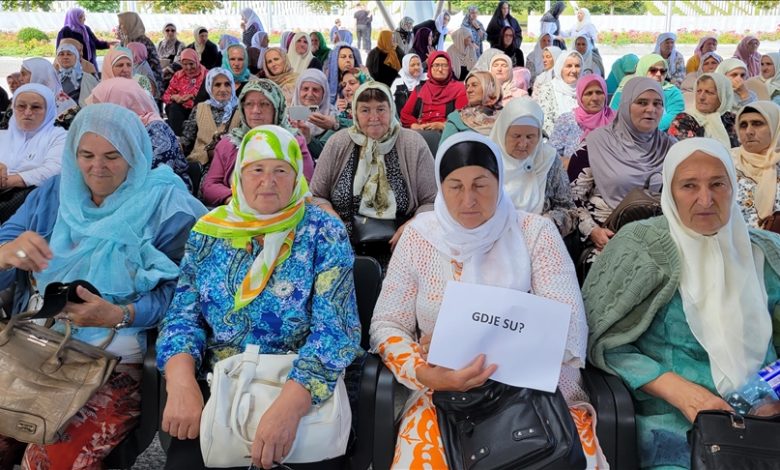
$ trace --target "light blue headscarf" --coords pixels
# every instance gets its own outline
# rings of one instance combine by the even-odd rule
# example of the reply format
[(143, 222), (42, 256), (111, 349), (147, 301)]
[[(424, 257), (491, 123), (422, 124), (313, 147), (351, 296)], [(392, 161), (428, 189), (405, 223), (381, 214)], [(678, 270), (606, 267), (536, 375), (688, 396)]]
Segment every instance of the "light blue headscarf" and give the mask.
[[(114, 104), (91, 104), (80, 111), (71, 125), (63, 152), (58, 215), (49, 244), (54, 257), (47, 268), (36, 276), (41, 293), (49, 283), (57, 281), (66, 282), (82, 279), (92, 283), (106, 299), (113, 303), (127, 303), (152, 290), (162, 281), (176, 279), (179, 274), (178, 265), (152, 244), (162, 225), (174, 215), (180, 213), (190, 215), (196, 219), (206, 213), (205, 207), (190, 195), (181, 179), (166, 164), (151, 170), (153, 154), (150, 137), (140, 119), (133, 111)], [(130, 165), (125, 181), (97, 207), (93, 201), (91, 193), (78, 166), (76, 156), (80, 141), (86, 133), (96, 134), (109, 141)]]
[[(216, 124), (220, 125), (230, 120), (234, 110), (238, 103), (235, 91), (235, 84), (231, 70), (221, 67), (210, 69), (205, 79), (205, 88), (210, 98), (208, 102), (211, 107), (217, 109), (222, 110), (221, 116), (216, 120)], [(212, 89), (213, 82), (218, 75), (223, 75), (230, 81), (231, 95), (230, 100), (224, 101), (219, 101), (213, 96)]]
[(80, 62), (81, 58), (79, 52), (74, 45), (63, 43), (57, 48), (56, 52), (57, 56), (61, 51), (67, 51), (75, 56), (75, 66), (68, 68), (62, 67), (62, 65), (59, 66), (58, 75), (61, 83), (66, 78), (72, 83), (75, 88), (80, 88), (81, 80), (83, 74), (83, 70)]
[(328, 61), (328, 70), (326, 71), (330, 94), (330, 103), (334, 105), (338, 96), (338, 88), (340, 81), (338, 66), (338, 57), (339, 51), (343, 48), (350, 48), (352, 51), (354, 59), (354, 67), (359, 69), (362, 65), (362, 61), (360, 52), (357, 48), (350, 45), (347, 43), (341, 42), (333, 46)]
[[(249, 62), (248, 54), (245, 46), (241, 43), (229, 44), (222, 54), (222, 68), (226, 69), (231, 72), (234, 83), (243, 83), (249, 81), (250, 73), (248, 66)], [(243, 70), (238, 75), (233, 72), (230, 66), (229, 59), (229, 51), (234, 48), (241, 48), (242, 52), (243, 52), (244, 62)]]

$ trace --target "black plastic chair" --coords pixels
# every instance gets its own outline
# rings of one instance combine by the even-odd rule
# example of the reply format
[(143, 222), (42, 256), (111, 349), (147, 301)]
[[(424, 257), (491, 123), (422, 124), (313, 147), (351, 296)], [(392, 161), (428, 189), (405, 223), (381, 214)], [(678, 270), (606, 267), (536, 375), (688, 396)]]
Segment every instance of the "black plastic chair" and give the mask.
[(430, 130), (416, 130), (422, 136), (426, 143), (430, 151), (432, 156), (435, 158), (440, 142), (442, 134), (442, 131)]
[(188, 162), (187, 174), (189, 175), (192, 185), (192, 194), (196, 197), (198, 197), (203, 174), (203, 166), (198, 162), (193, 162)]

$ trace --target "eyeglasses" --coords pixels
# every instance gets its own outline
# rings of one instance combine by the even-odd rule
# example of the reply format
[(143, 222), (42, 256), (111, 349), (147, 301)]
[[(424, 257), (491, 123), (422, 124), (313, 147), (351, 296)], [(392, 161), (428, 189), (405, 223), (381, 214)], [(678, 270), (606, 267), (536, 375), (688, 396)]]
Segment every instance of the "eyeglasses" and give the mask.
[(431, 67), (433, 69), (445, 69), (449, 68), (449, 64), (432, 64)]
[(651, 74), (655, 74), (660, 73), (665, 75), (666, 74), (668, 70), (665, 68), (660, 68), (652, 67), (648, 69), (648, 72)]
[(165, 32), (176, 32), (176, 30), (174, 29), (165, 29)]

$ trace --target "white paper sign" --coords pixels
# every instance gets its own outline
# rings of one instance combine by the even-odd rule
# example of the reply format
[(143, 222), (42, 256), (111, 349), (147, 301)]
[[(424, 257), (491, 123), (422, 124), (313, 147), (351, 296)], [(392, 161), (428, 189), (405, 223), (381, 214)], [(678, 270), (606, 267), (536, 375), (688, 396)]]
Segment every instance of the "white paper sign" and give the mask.
[(491, 379), (513, 386), (530, 388), (553, 393), (557, 386), (568, 332), (571, 309), (570, 305), (512, 289), (450, 281), (446, 287), (443, 300), (436, 322), (428, 356), (429, 363), (454, 369), (464, 368), (480, 354), (486, 354), (486, 364), (497, 364), (498, 368)]

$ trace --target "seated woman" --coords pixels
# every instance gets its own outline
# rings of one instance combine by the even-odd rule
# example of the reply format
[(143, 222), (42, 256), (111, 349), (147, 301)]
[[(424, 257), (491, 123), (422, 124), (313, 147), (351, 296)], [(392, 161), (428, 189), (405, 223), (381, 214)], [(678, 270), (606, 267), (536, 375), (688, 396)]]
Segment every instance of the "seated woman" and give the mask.
[(340, 86), (342, 90), (342, 97), (338, 98), (336, 102), (336, 108), (338, 111), (337, 117), (339, 128), (347, 128), (353, 126), (354, 116), (352, 105), (353, 97), (359, 86), (371, 79), (367, 75), (355, 67), (354, 69), (347, 71), (342, 74), (342, 82)]
[(411, 51), (403, 57), (401, 70), (399, 72), (399, 76), (392, 84), (390, 88), (393, 95), (396, 108), (399, 112), (403, 108), (412, 92), (422, 83), (427, 79), (427, 75), (423, 70), (422, 62), (419, 55)]
[[(151, 170), (152, 153), (150, 140), (139, 118), (131, 111), (112, 104), (88, 105), (79, 112), (69, 132), (62, 160), (62, 173), (46, 181), (31, 194), (17, 213), (0, 228), (0, 268), (0, 284), (4, 289), (16, 283), (12, 313), (25, 311), (33, 291), (43, 292), (49, 283), (85, 280), (97, 287), (100, 297), (79, 286), (76, 293), (85, 303), (68, 303), (53, 329), (63, 331), (66, 321), (73, 325), (73, 337), (93, 345), (102, 343), (114, 329), (115, 336), (106, 350), (122, 358), (107, 381), (64, 428), (60, 442), (48, 445), (26, 445), (23, 468), (101, 468), (101, 462), (132, 430), (141, 411), (139, 390), (147, 329), (155, 328), (173, 296), (187, 234), (196, 220), (206, 212), (202, 204), (190, 195), (179, 178), (166, 166)], [(15, 443), (0, 436), (0, 462), (14, 454)], [(31, 275), (35, 282), (34, 287), (27, 281)]]
[(769, 101), (756, 101), (742, 109), (736, 119), (736, 126), (741, 146), (730, 150), (737, 170), (737, 185), (735, 189), (738, 205), (747, 224), (752, 227), (761, 228), (765, 219), (780, 209), (780, 197), (778, 171), (778, 164), (780, 164), (780, 152), (777, 148), (777, 143), (780, 138), (780, 107)]
[(715, 72), (718, 66), (722, 62), (723, 58), (714, 52), (708, 52), (703, 54), (700, 63), (699, 68), (693, 72), (688, 73), (682, 83), (680, 88), (683, 93), (694, 93), (697, 79), (704, 73), (711, 73)]
[[(451, 137), (439, 148), (435, 162), (437, 192), (434, 211), (419, 215), (408, 225), (393, 254), (370, 325), (370, 343), (399, 382), (413, 392), (401, 421), (392, 469), (447, 468), (432, 398), (434, 390), (468, 390), (485, 382), (496, 369), (486, 364), (484, 356), (478, 357), (468, 366), (457, 371), (426, 363), (428, 348), (447, 282), (451, 280), (516, 289), (569, 304), (571, 311), (568, 336), (558, 385), (580, 427), (581, 437), (596, 442), (588, 398), (581, 385), (580, 369), (585, 367), (586, 320), (574, 270), (562, 241), (552, 223), (543, 217), (516, 210), (504, 189), (501, 151), (488, 138), (472, 132), (463, 132)], [(582, 446), (591, 451), (597, 446)]]
[(500, 149), (504, 168), (503, 189), (512, 202), (515, 208), (533, 214), (542, 215), (553, 221), (562, 237), (568, 236), (576, 230), (577, 218), (577, 209), (573, 202), (568, 177), (561, 160), (552, 146), (542, 140), (542, 128), (544, 117), (540, 106), (529, 98), (519, 98), (510, 102), (501, 112), (490, 134), (490, 138)]
[(613, 64), (609, 75), (606, 80), (608, 95), (609, 98), (615, 93), (619, 86), (623, 81), (627, 77), (635, 75), (639, 59), (635, 54), (626, 54), (617, 59)]
[(303, 73), (306, 69), (311, 68), (322, 70), (323, 65), (318, 58), (314, 56), (313, 51), (311, 50), (309, 34), (305, 32), (299, 32), (294, 35), (292, 41), (290, 50), (288, 50), (288, 56), (294, 72), (298, 74)]
[(559, 55), (555, 63), (553, 77), (549, 82), (534, 86), (533, 98), (540, 106), (544, 113), (544, 123), (543, 130), (547, 136), (551, 136), (555, 124), (560, 115), (571, 111), (577, 107), (576, 84), (582, 70), (582, 58), (577, 51), (565, 51)]
[(664, 81), (669, 83), (673, 86), (679, 87), (687, 73), (686, 68), (686, 63), (683, 56), (676, 48), (677, 35), (675, 33), (667, 32), (658, 35), (653, 53), (660, 56), (665, 62), (668, 70), (664, 77)]
[(415, 89), (410, 96), (400, 113), (400, 120), (404, 127), (416, 130), (443, 130), (448, 115), (452, 112), (464, 108), (468, 102), (463, 83), (457, 81), (454, 77), (449, 56), (446, 52), (436, 51), (428, 56), (428, 80), (423, 83), (419, 90)]
[[(700, 38), (692, 56), (688, 60), (686, 64), (686, 71), (689, 73), (695, 72), (701, 69), (701, 64), (704, 60), (704, 55), (711, 52), (713, 53), (717, 50), (718, 42), (717, 37), (713, 36), (704, 36)], [(708, 71), (704, 73), (710, 73)]]
[(330, 103), (334, 105), (338, 97), (341, 92), (340, 85), (345, 72), (354, 68), (363, 68), (360, 52), (356, 47), (353, 47), (346, 43), (337, 43), (333, 48), (327, 62), (323, 68), (323, 71), (326, 75), (329, 88)]
[(380, 32), (376, 48), (372, 49), (367, 56), (366, 65), (368, 72), (373, 79), (390, 87), (397, 77), (401, 67), (401, 60), (403, 56), (403, 52), (400, 47), (395, 45), (392, 32), (386, 30)]
[(94, 87), (98, 84), (98, 80), (92, 75), (83, 71), (80, 56), (76, 48), (72, 45), (63, 42), (58, 48), (55, 61), (58, 66), (57, 71), (63, 91), (81, 107), (85, 106), (85, 101)]
[[(79, 41), (75, 39), (69, 38), (64, 38), (59, 41), (59, 45), (67, 44), (75, 47), (79, 55), (80, 59), (79, 63), (80, 63), (83, 72), (93, 75), (97, 80), (98, 76), (97, 70), (92, 63), (84, 58), (83, 48), (83, 44)], [(56, 59), (54, 64), (55, 70), (59, 71), (59, 66)]]
[(55, 125), (63, 128), (67, 130), (79, 109), (78, 103), (65, 93), (63, 89), (58, 75), (51, 62), (47, 59), (36, 57), (35, 58), (25, 59), (22, 63), (20, 71), (20, 83), (24, 85), (30, 83), (43, 85), (50, 89), (54, 95), (56, 110)]
[(204, 81), (208, 72), (205, 67), (200, 64), (197, 52), (192, 49), (185, 48), (181, 54), (181, 63), (183, 68), (175, 73), (171, 79), (168, 87), (163, 95), (162, 100), (166, 105), (165, 110), (168, 123), (177, 136), (181, 135), (184, 122), (190, 114), (195, 105), (195, 98), (201, 85)]
[[(229, 70), (233, 77), (235, 94), (238, 96), (246, 83), (253, 78), (251, 75), (248, 65), (249, 61), (247, 51), (243, 44), (238, 44), (228, 45), (223, 55), (222, 68)], [(204, 86), (202, 91), (208, 93)]]
[(411, 52), (415, 53), (420, 59), (422, 61), (423, 71), (427, 73), (427, 61), (428, 55), (432, 53), (436, 50), (433, 44), (433, 36), (431, 30), (427, 28), (421, 28), (414, 33), (414, 40), (412, 50)]
[[(194, 41), (186, 46), (185, 50), (189, 49), (196, 52), (197, 62), (209, 70), (220, 65), (222, 61), (222, 57), (218, 47), (214, 42), (210, 41), (207, 28), (200, 26), (196, 26), (193, 30)], [(181, 62), (181, 54), (176, 62)]]
[(717, 140), (728, 149), (739, 146), (735, 124), (735, 116), (730, 110), (733, 99), (733, 93), (729, 79), (719, 73), (707, 73), (700, 76), (696, 82), (695, 95), (695, 103), (685, 107), (686, 111), (677, 115), (669, 128), (668, 133), (680, 140), (692, 137), (708, 137)]
[(603, 63), (599, 54), (594, 49), (589, 37), (585, 32), (575, 36), (574, 48), (582, 55), (582, 66), (581, 75), (595, 74), (600, 76), (603, 78), (605, 76)]
[(370, 81), (360, 86), (353, 99), (356, 118), (351, 128), (336, 133), (326, 145), (312, 179), (311, 189), (316, 203), (342, 220), (349, 234), (353, 236), (353, 217), (358, 215), (385, 220), (395, 220), (397, 229), (386, 252), (376, 254), (387, 262), (390, 247), (395, 246), (405, 226), (405, 222), (417, 214), (431, 210), (434, 196), (432, 157), (424, 139), (417, 133), (401, 128), (395, 114), (393, 101), (386, 86)]
[(31, 190), (40, 185), (53, 176), (60, 173), (62, 156), (67, 132), (63, 129), (54, 125), (56, 110), (53, 94), (49, 88), (39, 84), (28, 84), (20, 86), (14, 95), (11, 107), (14, 112), (9, 124), (8, 130), (0, 131), (0, 146), (4, 151), (0, 160), (0, 225), (9, 219), (21, 205)]
[[(632, 189), (643, 186), (650, 177), (660, 172), (666, 153), (676, 139), (658, 129), (664, 106), (664, 93), (657, 81), (644, 77), (634, 77), (625, 85), (617, 115), (611, 124), (592, 131), (585, 139), (585, 145), (572, 156), (567, 169), (571, 185), (573, 199), (576, 206), (579, 220), (578, 228), (587, 244), (582, 259), (585, 271), (588, 267), (615, 234), (603, 225), (612, 212)], [(656, 191), (660, 188), (657, 178), (651, 180), (651, 188)]]
[(261, 79), (248, 82), (239, 98), (239, 102), (236, 112), (240, 120), (240, 125), (234, 128), (218, 142), (214, 150), (214, 157), (201, 185), (201, 200), (209, 206), (217, 206), (227, 204), (232, 196), (231, 182), (239, 147), (243, 138), (249, 130), (262, 125), (276, 125), (293, 134), (301, 150), (304, 176), (310, 181), (314, 171), (314, 163), (303, 136), (289, 121), (286, 103), (281, 89), (270, 80)]
[(490, 73), (494, 76), (500, 85), (502, 94), (501, 106), (505, 106), (509, 101), (519, 97), (528, 96), (527, 91), (517, 87), (514, 81), (514, 75), (511, 66), (511, 61), (509, 57), (502, 53), (493, 56), (490, 61), (489, 69)]
[(336, 107), (331, 104), (327, 79), (322, 71), (315, 69), (307, 69), (298, 79), (293, 99), (293, 106), (317, 107), (317, 111), (312, 112), (305, 121), (298, 120), (291, 122), (301, 132), (305, 139), (315, 163), (322, 152), (326, 142), (339, 128), (339, 121), (336, 117), (337, 111)]
[(543, 51), (552, 45), (552, 35), (548, 32), (544, 32), (538, 38), (533, 50), (528, 56), (525, 65), (531, 73), (532, 84), (534, 83), (538, 75), (549, 69), (550, 71), (554, 64), (555, 58), (550, 64), (548, 69), (543, 63)]
[(158, 84), (156, 83), (154, 74), (147, 60), (147, 49), (144, 44), (137, 42), (128, 43), (127, 48), (132, 52), (133, 64), (132, 69), (133, 77), (145, 77), (151, 88), (151, 96), (155, 101), (159, 101), (162, 90), (162, 83)]
[[(732, 410), (723, 398), (742, 387), (759, 369), (777, 359), (778, 338), (776, 329), (780, 296), (780, 242), (776, 236), (747, 228), (736, 203), (737, 181), (731, 157), (719, 142), (705, 138), (692, 138), (678, 143), (670, 149), (663, 166), (662, 216), (627, 225), (609, 244), (594, 266), (582, 289), (589, 325), (588, 358), (595, 366), (622, 378), (634, 396), (640, 468), (689, 468), (691, 457), (686, 435), (699, 410)], [(771, 415), (780, 411), (776, 402), (758, 410), (758, 414)]]
[(311, 51), (314, 57), (318, 59), (321, 65), (321, 70), (328, 58), (331, 50), (328, 46), (324, 36), (321, 31), (315, 31), (310, 33), (310, 37)]
[(284, 50), (278, 47), (272, 47), (267, 49), (261, 59), (263, 62), (263, 69), (265, 77), (275, 83), (283, 92), (288, 106), (292, 104), (293, 97), (295, 93), (295, 85), (298, 78), (298, 74), (294, 72), (287, 55)]
[(666, 61), (659, 55), (655, 54), (651, 54), (642, 57), (638, 63), (635, 75), (624, 78), (611, 100), (610, 106), (613, 110), (618, 111), (624, 86), (631, 80), (636, 77), (647, 77), (653, 79), (662, 87), (664, 96), (664, 111), (659, 126), (660, 130), (666, 132), (669, 128), (675, 117), (685, 109), (685, 105), (684, 98), (680, 89), (665, 80), (667, 69)]
[(746, 84), (748, 69), (744, 62), (736, 58), (729, 58), (722, 61), (720, 65), (717, 67), (716, 72), (724, 75), (731, 81), (734, 98), (730, 111), (736, 114), (743, 107), (753, 102), (758, 100), (756, 93), (748, 88)]
[(204, 168), (211, 164), (207, 148), (218, 135), (224, 135), (234, 128), (240, 125), (240, 116), (235, 112), (238, 104), (232, 75), (229, 70), (219, 67), (209, 70), (205, 80), (205, 85), (210, 97), (208, 101), (197, 104), (192, 110), (188, 119), (183, 125), (182, 134), (179, 141), (188, 161), (200, 163)]
[(162, 164), (169, 166), (183, 181), (189, 190), (192, 190), (192, 182), (188, 173), (188, 164), (177, 138), (170, 127), (162, 120), (156, 105), (147, 92), (140, 87), (136, 81), (125, 78), (117, 77), (102, 80), (87, 99), (87, 104), (112, 103), (132, 111), (139, 117), (147, 132), (152, 144), (152, 169)]
[[(259, 345), (261, 354), (299, 353), (280, 395), (262, 416), (254, 436), (251, 459), (256, 466), (272, 468), (272, 460), (280, 461), (295, 438), (300, 418), (312, 407), (329, 400), (339, 377), (360, 353), (360, 330), (352, 272), (354, 258), (344, 226), (325, 211), (306, 201), (309, 195), (300, 151), (292, 134), (277, 126), (259, 126), (244, 136), (233, 174), (233, 195), (229, 204), (216, 208), (196, 224), (189, 237), (175, 297), (162, 322), (157, 343), (158, 367), (166, 374), (168, 399), (164, 409), (161, 429), (173, 436), (167, 455), (166, 469), (204, 469), (198, 437), (204, 395), (196, 379), (203, 379), (219, 359), (242, 353), (249, 344)], [(343, 457), (330, 461), (290, 466), (295, 469), (327, 469), (344, 467)], [(274, 197), (256, 197), (261, 189)]]
[(585, 138), (591, 131), (609, 124), (615, 119), (616, 113), (606, 105), (607, 90), (605, 80), (595, 73), (583, 77), (578, 80), (576, 86), (577, 107), (572, 111), (561, 115), (556, 122), (548, 143), (555, 149), (557, 154), (564, 162), (564, 168), (568, 165), (569, 158), (578, 150)]
[(452, 61), (452, 67), (456, 80), (463, 81), (474, 67), (477, 61), (477, 55), (478, 49), (469, 30), (465, 28), (459, 28), (451, 34), (453, 44), (446, 49)]
[(747, 85), (750, 86), (752, 80), (757, 80), (765, 85), (768, 99), (780, 105), (780, 53), (775, 52), (762, 55), (761, 62), (761, 75), (747, 80)]
[(474, 71), (469, 74), (465, 81), (466, 93), (469, 102), (463, 109), (449, 113), (441, 138), (441, 143), (455, 133), (470, 130), (487, 136), (495, 124), (502, 108), (502, 94), (500, 84), (494, 75), (484, 71)]

